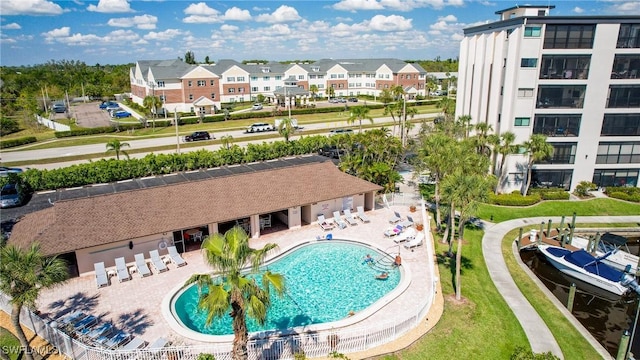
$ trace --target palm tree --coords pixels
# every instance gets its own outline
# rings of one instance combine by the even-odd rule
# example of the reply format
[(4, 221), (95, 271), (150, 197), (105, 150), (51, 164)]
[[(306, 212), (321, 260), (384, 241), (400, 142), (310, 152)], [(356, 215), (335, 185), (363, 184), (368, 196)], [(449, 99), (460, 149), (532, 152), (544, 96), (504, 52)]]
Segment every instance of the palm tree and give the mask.
[(356, 106), (351, 108), (350, 116), (347, 120), (348, 123), (353, 124), (357, 119), (359, 122), (359, 132), (362, 133), (362, 120), (368, 119), (373, 124), (373, 118), (369, 115), (370, 109), (365, 106)]
[(225, 135), (220, 138), (220, 139), (222, 147), (228, 150), (230, 148), (233, 141), (233, 137), (230, 135)]
[(438, 102), (436, 106), (441, 109), (442, 112), (446, 119), (451, 119), (453, 116), (455, 112), (455, 101), (450, 98), (446, 96), (441, 98)]
[(280, 135), (284, 137), (286, 142), (289, 142), (289, 139), (291, 135), (295, 133), (296, 129), (293, 122), (293, 119), (292, 119), (288, 117), (280, 120), (280, 123), (278, 124), (278, 128), (277, 130)]
[(532, 168), (534, 163), (539, 162), (553, 155), (554, 149), (552, 145), (546, 142), (547, 137), (541, 134), (533, 134), (530, 139), (530, 140), (524, 143), (524, 147), (529, 156), (529, 160), (527, 166), (527, 179), (525, 187), (523, 190), (522, 195), (526, 195), (528, 191), (531, 182)]
[(335, 94), (335, 90), (333, 86), (329, 86), (326, 91), (326, 94), (328, 99), (332, 98)]
[[(200, 297), (198, 307), (207, 313), (207, 324), (211, 324), (214, 318), (229, 315), (232, 319), (232, 325), (234, 333), (232, 356), (234, 360), (248, 360), (248, 353), (247, 349), (248, 335), (246, 316), (253, 318), (260, 324), (265, 324), (267, 312), (271, 304), (270, 295), (270, 288), (274, 289), (278, 295), (282, 296), (285, 291), (285, 278), (280, 274), (267, 271), (262, 274), (260, 284), (249, 275), (258, 273), (260, 267), (269, 251), (278, 246), (270, 242), (260, 249), (249, 248), (249, 238), (241, 227), (237, 226), (227, 231), (224, 235), (217, 233), (205, 239), (202, 245), (202, 250), (205, 260), (216, 272), (219, 277), (213, 278), (208, 274), (194, 274), (186, 282), (184, 286), (196, 283), (199, 289)], [(250, 271), (245, 273), (245, 267), (250, 267)]]
[(34, 309), (41, 290), (50, 288), (60, 284), (68, 278), (67, 264), (64, 260), (53, 257), (46, 257), (42, 255), (38, 244), (34, 244), (29, 248), (24, 250), (12, 245), (0, 248), (0, 290), (11, 298), (10, 302), (12, 306), (11, 315), (11, 320), (22, 348), (26, 350), (24, 355), (27, 360), (34, 360), (25, 334), (20, 325), (20, 315), (23, 305)]
[(316, 84), (312, 84), (311, 86), (310, 84), (309, 91), (310, 91), (315, 103), (316, 98), (316, 94), (317, 94), (319, 90), (317, 85)]
[(498, 181), (496, 185), (495, 192), (497, 195), (499, 187), (503, 180), (504, 174), (503, 175), (504, 167), (506, 160), (507, 156), (516, 152), (518, 148), (514, 144), (516, 137), (513, 132), (505, 132), (500, 135), (500, 140), (495, 150), (501, 157), (500, 162), (497, 173)]
[(149, 114), (151, 114), (154, 118), (157, 117), (157, 109), (161, 108), (162, 106), (162, 101), (159, 97), (155, 96), (147, 95), (143, 100), (143, 107), (148, 110)]
[(128, 160), (129, 156), (128, 153), (124, 150), (121, 148), (126, 147), (130, 147), (130, 144), (125, 142), (120, 142), (120, 140), (116, 139), (109, 141), (106, 145), (106, 149), (107, 149), (106, 153), (115, 152), (116, 156), (116, 159), (119, 160), (119, 157), (120, 153), (124, 154), (127, 158)]

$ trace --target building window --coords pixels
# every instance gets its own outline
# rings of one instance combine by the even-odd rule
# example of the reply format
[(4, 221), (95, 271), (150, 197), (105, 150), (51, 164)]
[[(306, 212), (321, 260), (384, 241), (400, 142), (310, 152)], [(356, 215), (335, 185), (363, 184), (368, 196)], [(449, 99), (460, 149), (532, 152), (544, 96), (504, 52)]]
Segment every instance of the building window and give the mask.
[(338, 78), (341, 79), (345, 78), (345, 75), (343, 74), (338, 74)]
[(541, 26), (526, 26), (524, 32), (524, 37), (540, 37), (541, 35)]
[(190, 79), (188, 82), (188, 87), (191, 87), (192, 86), (192, 82)]
[(230, 82), (235, 82), (235, 77), (227, 77), (227, 80), (225, 81)]
[(235, 93), (235, 88), (229, 88), (228, 91), (228, 93)]
[(241, 76), (243, 77), (238, 77), (236, 78), (237, 82), (243, 82), (245, 81), (245, 77)]
[(330, 78), (332, 79), (336, 79), (337, 78), (337, 74), (330, 74)]
[(636, 54), (631, 55), (627, 54), (622, 55), (618, 53), (615, 57), (611, 74), (611, 79), (637, 79), (640, 72), (640, 55)]
[(244, 87), (239, 87), (238, 90), (239, 93), (244, 93)]
[(516, 117), (514, 122), (514, 126), (529, 126), (530, 124), (530, 118), (526, 117)]
[(304, 75), (298, 75), (298, 80), (304, 80)]
[(532, 176), (531, 187), (536, 188), (544, 188), (555, 187), (562, 188), (566, 190), (569, 190), (571, 182), (573, 170), (569, 169), (549, 170), (535, 169), (535, 167), (532, 171)]
[(166, 98), (165, 95), (160, 95), (159, 98), (162, 102), (165, 102)]
[(276, 81), (282, 80), (282, 76), (278, 75), (276, 75), (275, 78)]
[(197, 82), (197, 86), (199, 87), (203, 87), (206, 86), (206, 81), (204, 80), (198, 80)]
[(270, 86), (265, 86), (264, 88), (263, 86), (263, 91), (270, 91)]
[(617, 43), (617, 48), (640, 48), (640, 24), (621, 24), (620, 26), (618, 38)]
[(640, 163), (640, 142), (601, 142), (598, 147), (596, 162), (596, 164), (617, 164)]
[(577, 24), (567, 25), (556, 25), (546, 24), (543, 49), (591, 49), (593, 46), (593, 41), (595, 30), (595, 25), (591, 24), (581, 25)]
[(404, 79), (404, 75), (402, 73), (400, 76), (400, 79)]
[(519, 88), (518, 91), (518, 97), (533, 97), (534, 91), (534, 89), (530, 88)]
[(538, 163), (542, 164), (574, 164), (577, 145), (577, 143), (550, 143), (553, 147), (554, 151), (552, 156), (543, 160)]
[(258, 90), (259, 92), (258, 87), (251, 87), (251, 91), (254, 92), (258, 92)]
[(318, 89), (323, 89), (324, 88), (324, 84), (318, 84), (317, 87), (318, 85)]
[(309, 74), (309, 79), (316, 79), (317, 76), (315, 74), (311, 74), (310, 76)]
[(533, 132), (535, 134), (542, 134), (549, 137), (568, 136), (578, 136), (581, 122), (581, 115), (577, 114), (566, 115), (556, 114), (546, 114), (542, 115), (536, 115), (534, 119)]
[(215, 80), (210, 80), (210, 86), (214, 86), (215, 84)]
[(584, 103), (584, 98), (586, 90), (586, 85), (540, 85), (538, 89), (536, 108), (582, 108)]
[(317, 75), (317, 78), (320, 79), (324, 79), (324, 75)]
[(215, 99), (216, 98), (216, 94), (215, 93), (211, 93), (211, 99)]
[(163, 81), (157, 81), (157, 87), (165, 87), (165, 82)]
[(629, 186), (636, 187), (638, 183), (638, 176), (639, 172), (638, 169), (595, 169), (592, 182), (596, 184), (597, 186), (602, 187)]
[(193, 99), (193, 94), (189, 94), (188, 98), (190, 98), (188, 99), (192, 101)]
[(600, 136), (640, 136), (640, 114), (605, 114), (604, 117)]
[(640, 85), (623, 85), (621, 86), (610, 86), (610, 90), (609, 97), (607, 103), (607, 108), (640, 108)]
[(521, 67), (526, 68), (533, 68), (537, 67), (537, 58), (522, 58), (521, 61)]
[(553, 55), (553, 56), (546, 55), (542, 57), (540, 74), (539, 79), (587, 79), (590, 65), (590, 55), (566, 56)]

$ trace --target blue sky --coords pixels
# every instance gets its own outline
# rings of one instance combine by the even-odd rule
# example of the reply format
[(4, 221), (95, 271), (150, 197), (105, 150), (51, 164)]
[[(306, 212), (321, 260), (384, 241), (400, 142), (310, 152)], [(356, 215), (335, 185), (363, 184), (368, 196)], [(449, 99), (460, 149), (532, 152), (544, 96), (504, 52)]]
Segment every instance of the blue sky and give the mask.
[[(89, 64), (124, 64), (141, 60), (183, 58), (186, 51), (193, 51), (197, 61), (204, 61), (205, 55), (214, 61), (221, 59), (247, 60), (258, 59), (279, 61), (330, 58), (373, 58), (390, 57), (404, 59), (456, 58), (463, 28), (499, 19), (495, 11), (515, 6), (518, 1), (460, 0), (410, 0), (268, 1), (112, 0), (89, 1), (15, 0), (0, 0), (0, 65), (29, 65), (46, 63), (51, 60), (78, 60)], [(640, 1), (605, 0), (591, 1), (551, 1), (530, 2), (557, 6), (550, 15), (595, 15), (640, 14)]]

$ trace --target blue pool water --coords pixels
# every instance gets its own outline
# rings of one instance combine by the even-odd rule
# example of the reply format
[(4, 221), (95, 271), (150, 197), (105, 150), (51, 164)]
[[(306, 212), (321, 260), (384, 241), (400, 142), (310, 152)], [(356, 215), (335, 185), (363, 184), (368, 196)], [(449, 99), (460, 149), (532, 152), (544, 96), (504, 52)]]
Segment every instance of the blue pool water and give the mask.
[[(295, 250), (268, 266), (269, 270), (285, 275), (288, 293), (282, 298), (272, 293), (272, 305), (269, 310), (266, 324), (262, 328), (253, 320), (247, 317), (249, 332), (272, 330), (281, 330), (298, 326), (336, 321), (347, 317), (350, 311), (358, 312), (366, 308), (394, 289), (400, 282), (400, 273), (397, 269), (389, 270), (389, 279), (381, 281), (374, 278), (380, 271), (362, 263), (367, 253), (376, 259), (380, 259), (380, 254), (367, 247), (350, 243), (328, 241), (307, 245)], [(198, 295), (196, 286), (190, 286), (174, 302), (175, 315), (190, 329), (204, 334), (219, 335), (233, 334), (230, 316), (215, 319), (209, 328), (205, 324), (206, 317), (204, 312), (197, 309)]]

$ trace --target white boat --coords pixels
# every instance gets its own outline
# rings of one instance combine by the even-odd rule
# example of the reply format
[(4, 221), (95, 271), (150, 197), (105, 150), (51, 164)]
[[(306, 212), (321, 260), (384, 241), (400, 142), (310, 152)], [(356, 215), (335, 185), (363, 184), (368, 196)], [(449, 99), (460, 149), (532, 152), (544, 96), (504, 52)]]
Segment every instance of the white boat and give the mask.
[[(627, 238), (609, 233), (604, 233), (601, 238), (595, 253), (595, 257), (603, 257), (607, 254), (612, 253), (602, 260), (603, 262), (619, 270), (624, 271), (627, 266), (630, 265), (630, 273), (637, 274), (638, 266), (640, 259), (639, 257), (630, 253), (626, 244)], [(588, 250), (589, 240), (584, 238), (574, 236), (571, 241), (571, 245), (583, 249)]]
[(601, 258), (596, 258), (583, 249), (573, 251), (560, 247), (549, 245), (539, 245), (538, 248), (551, 264), (563, 273), (600, 288), (618, 295), (624, 295), (629, 289), (620, 282), (626, 274), (604, 263)]

